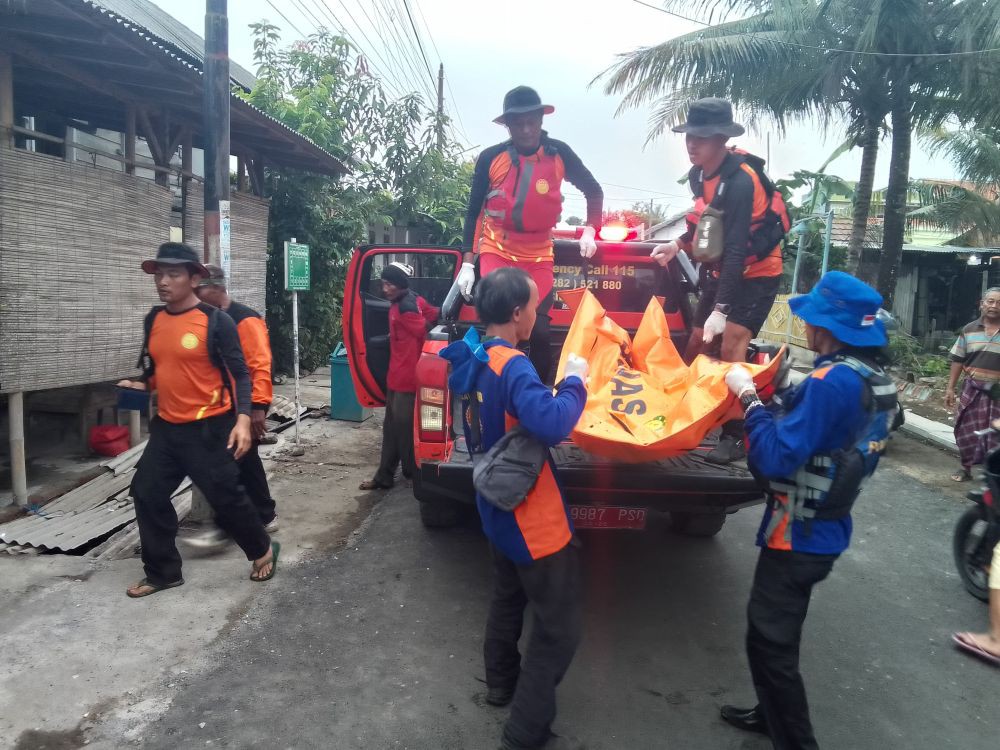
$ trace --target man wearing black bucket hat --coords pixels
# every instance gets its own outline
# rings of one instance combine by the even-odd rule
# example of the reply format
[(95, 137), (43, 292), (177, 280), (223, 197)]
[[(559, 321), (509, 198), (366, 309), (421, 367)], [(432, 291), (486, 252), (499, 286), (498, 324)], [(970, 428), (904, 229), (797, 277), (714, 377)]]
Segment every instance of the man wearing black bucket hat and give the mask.
[(131, 487), (146, 577), (127, 589), (127, 596), (139, 599), (183, 584), (181, 561), (175, 542), (179, 522), (170, 498), (186, 475), (199, 487), (215, 512), (217, 522), (236, 542), (253, 563), (250, 578), (254, 581), (268, 581), (275, 573), (280, 545), (271, 542), (252, 503), (239, 486), (237, 462), (251, 446), (251, 383), (234, 321), (224, 312), (201, 302), (195, 293), (199, 283), (210, 275), (194, 250), (184, 244), (171, 242), (160, 245), (156, 258), (142, 262), (142, 270), (153, 276), (162, 305), (154, 307), (146, 317), (144, 342), (139, 364), (143, 371), (138, 381), (122, 380), (118, 386), (158, 393), (158, 415), (151, 421), (149, 441), (139, 461)]
[(848, 547), (852, 532), (852, 507), (866, 481), (875, 470), (898, 411), (896, 385), (883, 369), (886, 331), (880, 316), (881, 296), (872, 288), (842, 271), (827, 272), (810, 293), (790, 299), (791, 312), (805, 321), (808, 345), (817, 355), (814, 370), (799, 384), (776, 395), (772, 406), (765, 407), (759, 399), (749, 370), (736, 363), (726, 375), (726, 383), (745, 409), (749, 468), (766, 486), (768, 503), (756, 538), (760, 551), (748, 605), (747, 654), (758, 702), (755, 708), (721, 707), (722, 719), (741, 729), (768, 734), (776, 750), (815, 750), (817, 746), (799, 666), (800, 642), (813, 587), (828, 576), (838, 558)]
[[(687, 231), (678, 239), (655, 247), (652, 256), (664, 266), (682, 249), (701, 265), (700, 278), (701, 294), (685, 356), (688, 362), (717, 338), (721, 338), (720, 359), (733, 362), (744, 361), (748, 344), (765, 322), (777, 293), (782, 272), (781, 243), (787, 230), (787, 212), (778, 192), (763, 171), (763, 159), (727, 147), (728, 139), (744, 134), (744, 127), (734, 122), (731, 104), (724, 99), (706, 98), (690, 103), (687, 121), (672, 130), (685, 134), (689, 159), (693, 165), (688, 180), (697, 203), (687, 217)], [(725, 427), (719, 445), (706, 458), (717, 463), (727, 463), (745, 457), (740, 423), (731, 423)]]
[(589, 259), (596, 253), (596, 234), (600, 226), (603, 207), (603, 192), (599, 184), (568, 144), (550, 138), (542, 128), (543, 116), (554, 113), (554, 107), (543, 103), (537, 92), (528, 86), (518, 86), (505, 94), (502, 113), (493, 121), (508, 128), (511, 139), (482, 151), (476, 163), (464, 227), (464, 262), (456, 281), (467, 299), (471, 299), (477, 257), (480, 277), (502, 267), (518, 267), (528, 273), (538, 286), (540, 299), (535, 328), (529, 343), (531, 362), (544, 381), (549, 377), (551, 368), (549, 314), (553, 301), (553, 247), (552, 232), (562, 212), (562, 183), (564, 178), (584, 193), (587, 204), (587, 222), (580, 240), (580, 255)]

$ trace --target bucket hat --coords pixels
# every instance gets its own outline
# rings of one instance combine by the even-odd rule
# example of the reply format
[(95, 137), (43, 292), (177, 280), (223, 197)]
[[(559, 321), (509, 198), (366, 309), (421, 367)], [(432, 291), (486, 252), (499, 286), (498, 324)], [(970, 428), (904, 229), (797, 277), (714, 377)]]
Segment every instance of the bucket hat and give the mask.
[(226, 287), (226, 278), (224, 269), (219, 266), (210, 264), (204, 264), (208, 275), (198, 285), (203, 287), (210, 286), (217, 286)]
[(719, 98), (701, 98), (690, 103), (686, 122), (672, 128), (673, 132), (690, 134), (699, 137), (708, 137), (714, 135), (721, 135), (730, 137), (742, 135), (745, 131), (743, 126), (734, 122), (732, 106), (729, 101)]
[(875, 347), (887, 345), (886, 329), (878, 314), (883, 300), (876, 290), (857, 279), (841, 271), (831, 271), (824, 275), (810, 292), (790, 299), (789, 304), (791, 311), (810, 325), (823, 328), (845, 344), (862, 347)]
[(539, 95), (534, 89), (527, 86), (519, 86), (506, 93), (503, 102), (503, 113), (492, 120), (497, 124), (504, 125), (508, 115), (542, 110), (545, 115), (552, 114), (555, 110), (554, 106), (542, 103)]
[(142, 262), (141, 267), (146, 274), (156, 274), (158, 265), (162, 264), (171, 265), (190, 265), (204, 278), (209, 277), (209, 272), (202, 263), (197, 253), (189, 246), (182, 243), (168, 242), (159, 246), (156, 257)]

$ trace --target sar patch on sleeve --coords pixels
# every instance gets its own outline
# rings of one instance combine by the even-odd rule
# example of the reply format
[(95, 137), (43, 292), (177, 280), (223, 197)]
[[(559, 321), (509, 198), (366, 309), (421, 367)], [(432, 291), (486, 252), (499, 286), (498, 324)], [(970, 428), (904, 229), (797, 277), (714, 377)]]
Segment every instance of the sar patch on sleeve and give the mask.
[(828, 365), (823, 367), (812, 372), (809, 377), (815, 379), (822, 380), (833, 370), (833, 365)]

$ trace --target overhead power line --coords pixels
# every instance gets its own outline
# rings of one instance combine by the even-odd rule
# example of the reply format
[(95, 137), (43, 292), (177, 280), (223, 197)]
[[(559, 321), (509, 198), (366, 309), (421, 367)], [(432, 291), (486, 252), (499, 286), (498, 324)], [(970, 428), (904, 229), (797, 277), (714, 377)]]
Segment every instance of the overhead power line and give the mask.
[[(829, 52), (877, 57), (929, 57), (933, 58), (946, 57), (953, 57), (990, 54), (1000, 52), (1000, 48), (990, 48), (986, 49), (952, 52), (913, 53), (903, 52), (880, 52), (835, 48), (804, 44), (785, 40), (760, 38), (759, 34), (772, 32), (733, 32), (733, 36), (741, 36), (754, 38), (759, 41), (798, 48)], [(679, 19), (694, 23), (710, 29), (719, 28), (719, 26), (647, 3), (642, 0), (632, 0), (634, 3)]]
[(403, 4), (412, 29), (422, 58), (426, 67), (427, 72), (430, 79), (433, 83), (435, 79), (425, 52), (423, 46), (420, 35), (414, 22), (412, 14), (410, 10), (409, 0), (403, 0)]
[(300, 36), (304, 37), (307, 35), (299, 29), (271, 0), (267, 0), (268, 3), (282, 19), (292, 27)]
[(429, 90), (430, 102), (433, 102), (436, 96), (434, 92), (436, 83), (432, 76), (428, 79), (424, 78), (424, 67), (421, 62), (419, 51), (408, 27), (408, 23), (403, 17), (406, 12), (399, 0), (394, 0), (391, 8), (388, 0), (379, 0), (385, 12), (386, 24), (391, 34), (399, 46), (399, 50), (403, 58), (408, 60), (418, 80), (429, 82)]

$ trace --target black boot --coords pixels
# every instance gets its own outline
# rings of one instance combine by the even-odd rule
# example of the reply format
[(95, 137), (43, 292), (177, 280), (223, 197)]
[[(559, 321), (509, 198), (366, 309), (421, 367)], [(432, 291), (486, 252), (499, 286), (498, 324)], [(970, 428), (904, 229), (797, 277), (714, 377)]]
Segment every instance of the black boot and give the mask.
[(742, 437), (727, 435), (721, 435), (718, 445), (705, 456), (705, 460), (714, 464), (723, 465), (746, 459), (746, 453), (745, 444)]
[(758, 706), (750, 709), (736, 707), (729, 705), (723, 705), (720, 712), (722, 719), (733, 726), (743, 730), (767, 735), (769, 734), (765, 720)]

